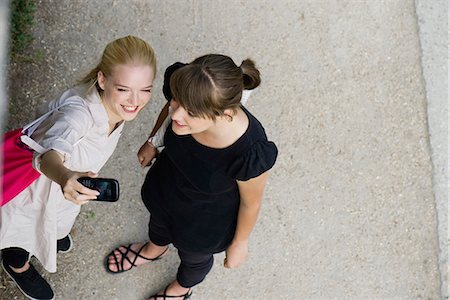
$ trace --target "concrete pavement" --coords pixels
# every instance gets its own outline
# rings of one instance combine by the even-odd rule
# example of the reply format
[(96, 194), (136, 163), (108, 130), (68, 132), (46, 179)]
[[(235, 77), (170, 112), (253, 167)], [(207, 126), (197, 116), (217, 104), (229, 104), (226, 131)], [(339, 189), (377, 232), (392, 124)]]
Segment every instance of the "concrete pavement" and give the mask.
[[(146, 265), (124, 274), (113, 276), (104, 271), (103, 258), (111, 249), (120, 244), (146, 239), (148, 216), (138, 194), (146, 172), (138, 166), (135, 153), (148, 134), (164, 101), (161, 91), (163, 68), (175, 61), (189, 61), (205, 53), (217, 52), (229, 55), (238, 63), (249, 56), (255, 60), (263, 76), (262, 86), (251, 96), (248, 106), (264, 125), (268, 135), (279, 147), (280, 154), (268, 185), (259, 222), (253, 233), (249, 260), (241, 269), (229, 270), (222, 268), (223, 254), (216, 255), (215, 266), (205, 282), (194, 290), (194, 299), (441, 299), (438, 229), (426, 105), (426, 91), (422, 72), (418, 22), (414, 1), (393, 0), (371, 1), (255, 1), (222, 0), (208, 1), (132, 1), (112, 0), (90, 1), (47, 1), (39, 1), (31, 55), (43, 50), (43, 59), (12, 65), (11, 81), (9, 93), (16, 107), (33, 106), (56, 95), (72, 84), (92, 66), (108, 41), (129, 34), (140, 36), (150, 42), (158, 54), (159, 69), (153, 101), (137, 119), (126, 126), (120, 145), (101, 175), (116, 178), (121, 182), (122, 198), (117, 204), (96, 203), (85, 205), (74, 229), (75, 250), (58, 257), (58, 273), (45, 275), (55, 288), (57, 299), (142, 299), (165, 286), (175, 275), (178, 262), (176, 251), (172, 248), (167, 258), (152, 265)], [(2, 273), (0, 299), (24, 299)], [(8, 128), (14, 128), (33, 118), (30, 111), (16, 110), (18, 115), (8, 121)]]
[(450, 159), (450, 154), (448, 146), (449, 136), (448, 123), (450, 116), (448, 108), (449, 104), (448, 89), (449, 85), (448, 68), (449, 43), (448, 34), (450, 28), (448, 22), (448, 2), (444, 0), (430, 2), (421, 0), (416, 0), (416, 13), (418, 18), (420, 39), (422, 51), (422, 69), (426, 90), (428, 123), (433, 171), (433, 188), (438, 216), (438, 224), (440, 255), (441, 289), (443, 299), (448, 299), (449, 284), (448, 279), (448, 242), (450, 238), (450, 233), (448, 229), (448, 197), (450, 190), (448, 171), (448, 163)]

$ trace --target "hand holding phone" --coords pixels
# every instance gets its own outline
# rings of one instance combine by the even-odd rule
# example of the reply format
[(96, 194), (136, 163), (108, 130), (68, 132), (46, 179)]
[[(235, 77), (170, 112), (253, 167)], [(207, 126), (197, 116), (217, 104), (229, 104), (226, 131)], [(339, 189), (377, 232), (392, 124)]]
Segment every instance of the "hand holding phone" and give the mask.
[(81, 177), (77, 179), (80, 183), (90, 189), (96, 190), (100, 193), (95, 200), (97, 201), (116, 202), (119, 197), (119, 184), (117, 180), (108, 178), (97, 178), (85, 177)]

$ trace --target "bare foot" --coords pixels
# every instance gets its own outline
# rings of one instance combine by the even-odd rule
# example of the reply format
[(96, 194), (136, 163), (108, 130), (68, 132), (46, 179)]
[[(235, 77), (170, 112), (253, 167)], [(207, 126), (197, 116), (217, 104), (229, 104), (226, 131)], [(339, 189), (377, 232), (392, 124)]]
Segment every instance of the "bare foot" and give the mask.
[[(114, 273), (127, 271), (136, 266), (156, 260), (164, 256), (168, 250), (168, 246), (160, 246), (156, 245), (149, 241), (149, 242), (145, 244), (139, 243), (132, 244), (127, 246), (122, 246), (114, 250), (108, 257), (108, 267), (110, 271)], [(128, 246), (131, 249), (127, 249)]]
[(177, 280), (175, 280), (170, 284), (162, 291), (154, 295), (150, 296), (151, 297), (147, 300), (157, 300), (166, 299), (166, 297), (170, 297), (170, 299), (185, 299), (189, 298), (192, 293), (191, 290), (193, 289), (183, 287), (179, 284)]

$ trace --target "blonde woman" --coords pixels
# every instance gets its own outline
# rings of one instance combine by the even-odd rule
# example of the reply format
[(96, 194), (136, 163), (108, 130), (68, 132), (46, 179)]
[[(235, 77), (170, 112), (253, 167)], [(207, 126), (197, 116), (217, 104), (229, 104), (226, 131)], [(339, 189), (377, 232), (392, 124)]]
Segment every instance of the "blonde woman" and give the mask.
[(69, 233), (80, 210), (80, 206), (96, 198), (99, 192), (86, 188), (76, 180), (85, 176), (94, 177), (112, 154), (119, 140), (125, 121), (132, 121), (150, 100), (156, 68), (156, 59), (154, 51), (148, 43), (141, 39), (133, 36), (127, 36), (111, 42), (105, 48), (99, 64), (86, 75), (77, 86), (63, 93), (61, 97), (45, 105), (44, 111), (56, 110), (38, 127), (31, 137), (44, 151), (34, 154), (33, 167), (43, 174), (27, 188), (0, 209), (0, 249), (2, 249), (2, 266), (6, 273), (12, 278), (24, 295), (31, 299), (54, 299), (54, 293), (51, 287), (29, 262), (30, 256), (35, 256), (47, 271), (56, 272), (56, 252), (68, 252), (73, 245)]

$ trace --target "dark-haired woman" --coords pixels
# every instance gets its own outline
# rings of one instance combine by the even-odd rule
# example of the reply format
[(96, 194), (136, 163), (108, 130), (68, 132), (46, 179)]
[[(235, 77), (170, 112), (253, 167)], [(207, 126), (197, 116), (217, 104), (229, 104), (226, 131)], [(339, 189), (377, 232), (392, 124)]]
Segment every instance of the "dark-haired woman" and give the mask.
[(171, 112), (171, 123), (164, 136), (164, 148), (147, 174), (141, 193), (144, 203), (151, 214), (149, 225), (149, 242), (137, 243), (117, 248), (107, 258), (107, 267), (110, 272), (120, 273), (146, 262), (161, 258), (167, 251), (170, 243), (177, 248), (181, 261), (176, 278), (162, 291), (150, 297), (150, 299), (186, 299), (191, 295), (193, 287), (203, 281), (213, 264), (213, 254), (226, 250), (225, 267), (236, 268), (244, 262), (247, 256), (249, 238), (257, 219), (269, 171), (275, 163), (277, 152), (276, 146), (268, 140), (261, 124), (240, 102), (243, 90), (252, 90), (260, 84), (260, 74), (253, 61), (246, 59), (238, 67), (231, 58), (223, 55), (212, 54), (200, 57), (174, 71), (170, 79), (170, 90), (173, 96), (170, 102)]

